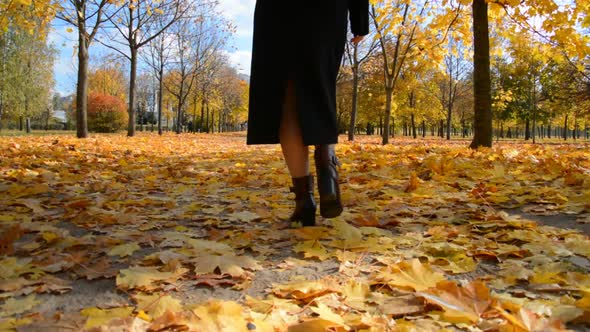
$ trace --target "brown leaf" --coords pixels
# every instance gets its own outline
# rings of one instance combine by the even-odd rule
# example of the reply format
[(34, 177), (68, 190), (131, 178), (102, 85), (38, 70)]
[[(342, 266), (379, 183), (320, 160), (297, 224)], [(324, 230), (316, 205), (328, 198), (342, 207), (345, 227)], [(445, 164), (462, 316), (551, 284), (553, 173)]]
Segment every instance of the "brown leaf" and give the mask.
[(0, 235), (0, 255), (10, 255), (14, 253), (14, 249), (13, 244), (24, 235), (24, 231), (19, 224), (15, 224), (5, 231)]
[(454, 323), (474, 323), (478, 322), (482, 314), (488, 310), (494, 302), (490, 295), (490, 291), (484, 283), (480, 281), (475, 281), (463, 287), (462, 287), (451, 281), (441, 281), (436, 286), (436, 288), (432, 288), (424, 292), (417, 293), (425, 298), (427, 302), (441, 306), (445, 312), (443, 316), (447, 321)]

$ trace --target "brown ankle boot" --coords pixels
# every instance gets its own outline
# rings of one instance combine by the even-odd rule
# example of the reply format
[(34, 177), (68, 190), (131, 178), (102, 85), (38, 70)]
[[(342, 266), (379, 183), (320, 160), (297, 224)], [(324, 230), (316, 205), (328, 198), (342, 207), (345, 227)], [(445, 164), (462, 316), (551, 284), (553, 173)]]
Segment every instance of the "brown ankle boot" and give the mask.
[(314, 156), (316, 167), (316, 173), (320, 198), (320, 213), (323, 218), (333, 218), (339, 216), (343, 211), (340, 195), (340, 191), (338, 179), (339, 179), (337, 168), (340, 165), (333, 149), (328, 145), (317, 145), (315, 151)]
[(310, 175), (297, 178), (292, 178), (293, 183), (293, 187), (291, 188), (291, 192), (295, 193), (295, 200), (296, 204), (295, 211), (289, 220), (293, 222), (300, 222), (304, 226), (315, 226), (315, 222), (316, 204), (313, 193), (314, 189), (313, 177)]

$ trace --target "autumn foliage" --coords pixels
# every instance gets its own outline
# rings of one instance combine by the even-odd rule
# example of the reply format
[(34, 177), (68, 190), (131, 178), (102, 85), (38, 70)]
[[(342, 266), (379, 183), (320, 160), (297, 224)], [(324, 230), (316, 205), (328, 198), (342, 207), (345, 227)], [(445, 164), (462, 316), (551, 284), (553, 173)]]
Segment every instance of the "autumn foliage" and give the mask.
[(246, 146), (244, 133), (165, 135), (141, 134), (130, 138), (123, 135), (93, 135), (87, 141), (65, 136), (0, 137), (0, 330), (45, 331), (49, 325), (60, 331), (163, 331), (178, 330), (216, 332), (239, 331), (461, 331), (538, 332), (577, 331), (590, 321), (590, 237), (590, 155), (587, 144), (537, 145), (499, 143), (492, 149), (468, 150), (463, 143), (429, 139), (414, 140), (395, 138), (392, 145), (380, 146), (378, 137), (357, 136), (358, 142), (338, 144), (345, 211), (338, 219), (320, 219), (317, 227), (289, 229), (287, 220), (293, 208), (293, 196), (287, 188), (291, 181), (278, 146)]
[(88, 103), (88, 122), (90, 131), (104, 133), (112, 133), (121, 130), (127, 123), (127, 117), (126, 106), (123, 100), (114, 96), (94, 92), (89, 94)]

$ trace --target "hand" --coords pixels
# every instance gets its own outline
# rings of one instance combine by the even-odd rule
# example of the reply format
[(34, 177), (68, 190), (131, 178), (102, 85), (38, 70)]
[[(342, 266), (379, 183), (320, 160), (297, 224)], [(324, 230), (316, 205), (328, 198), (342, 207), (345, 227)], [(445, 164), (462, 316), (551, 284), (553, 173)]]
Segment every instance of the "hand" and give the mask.
[(364, 36), (354, 36), (351, 40), (352, 43), (356, 45), (361, 42), (364, 38)]

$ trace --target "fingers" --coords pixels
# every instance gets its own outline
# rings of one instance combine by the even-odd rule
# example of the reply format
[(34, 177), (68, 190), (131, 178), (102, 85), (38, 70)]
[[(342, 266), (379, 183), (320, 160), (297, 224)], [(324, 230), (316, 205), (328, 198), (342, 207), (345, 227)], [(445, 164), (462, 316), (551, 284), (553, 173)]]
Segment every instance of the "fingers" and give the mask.
[(355, 36), (351, 39), (352, 43), (357, 44), (363, 40), (364, 38), (364, 36)]

